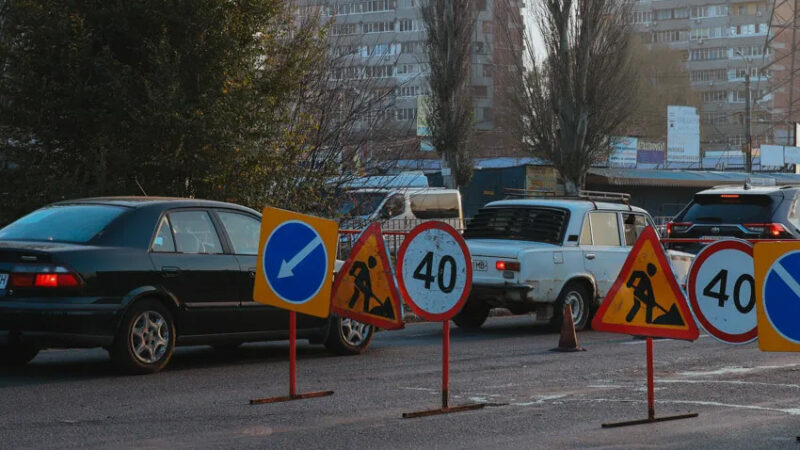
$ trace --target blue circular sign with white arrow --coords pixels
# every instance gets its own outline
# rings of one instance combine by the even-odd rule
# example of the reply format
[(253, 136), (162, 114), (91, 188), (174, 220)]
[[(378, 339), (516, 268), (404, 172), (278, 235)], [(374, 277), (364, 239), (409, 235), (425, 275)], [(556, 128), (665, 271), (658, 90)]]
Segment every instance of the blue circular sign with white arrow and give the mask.
[(263, 268), (265, 277), (272, 290), (284, 301), (296, 304), (301, 304), (310, 300), (318, 293), (324, 282), (330, 278), (328, 267), (328, 257), (322, 238), (316, 230), (307, 224), (300, 221), (287, 221), (274, 229), (267, 239), (263, 255)]
[(763, 303), (766, 316), (776, 331), (786, 339), (796, 343), (800, 343), (800, 327), (797, 320), (800, 315), (800, 251), (795, 251), (786, 254), (772, 264), (765, 278), (763, 292)]

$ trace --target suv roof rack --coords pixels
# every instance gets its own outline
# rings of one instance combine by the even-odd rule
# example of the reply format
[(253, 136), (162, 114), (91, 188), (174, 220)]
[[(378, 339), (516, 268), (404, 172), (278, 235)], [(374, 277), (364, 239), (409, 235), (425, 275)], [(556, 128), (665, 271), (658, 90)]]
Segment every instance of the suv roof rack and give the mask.
[(597, 201), (618, 202), (629, 205), (630, 201), (630, 194), (624, 193), (583, 190), (579, 190), (577, 195), (557, 195), (556, 191), (545, 189), (529, 189), (505, 188), (506, 198), (538, 198), (584, 200), (588, 200), (593, 202)]

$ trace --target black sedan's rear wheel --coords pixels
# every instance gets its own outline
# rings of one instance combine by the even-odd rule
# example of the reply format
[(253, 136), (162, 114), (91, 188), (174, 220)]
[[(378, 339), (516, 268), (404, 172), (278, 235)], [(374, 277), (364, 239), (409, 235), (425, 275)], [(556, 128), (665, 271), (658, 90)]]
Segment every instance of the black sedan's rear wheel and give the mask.
[(333, 316), (331, 322), (328, 334), (324, 344), (327, 349), (335, 353), (342, 355), (352, 355), (364, 353), (370, 345), (374, 332), (374, 327), (348, 318), (344, 318)]
[(127, 311), (123, 319), (112, 350), (112, 359), (122, 369), (128, 372), (140, 374), (159, 372), (168, 363), (172, 356), (175, 343), (175, 328), (171, 313), (165, 306), (156, 300), (146, 299), (137, 302)]
[(9, 366), (22, 366), (33, 360), (40, 350), (31, 344), (21, 343), (11, 343), (11, 344), (0, 346), (0, 365)]

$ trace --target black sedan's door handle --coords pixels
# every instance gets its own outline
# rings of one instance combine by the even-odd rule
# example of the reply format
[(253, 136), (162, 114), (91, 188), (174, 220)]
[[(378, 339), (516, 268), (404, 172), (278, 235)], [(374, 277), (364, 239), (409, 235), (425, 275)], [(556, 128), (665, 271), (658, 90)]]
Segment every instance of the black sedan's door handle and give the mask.
[(180, 268), (173, 266), (164, 266), (161, 268), (162, 272), (162, 276), (167, 278), (171, 277), (175, 277), (179, 276), (181, 271)]

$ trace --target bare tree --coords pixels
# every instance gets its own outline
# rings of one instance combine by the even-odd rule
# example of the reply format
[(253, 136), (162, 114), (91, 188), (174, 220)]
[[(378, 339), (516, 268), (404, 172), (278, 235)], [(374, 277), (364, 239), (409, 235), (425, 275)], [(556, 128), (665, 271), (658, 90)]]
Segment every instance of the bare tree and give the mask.
[(629, 136), (643, 137), (665, 141), (667, 133), (667, 105), (683, 105), (696, 107), (700, 111), (702, 106), (698, 91), (692, 88), (689, 74), (681, 51), (664, 46), (645, 44), (639, 36), (633, 39), (632, 47), (634, 62), (640, 68), (639, 73), (640, 77), (637, 108), (627, 121), (621, 126), (620, 133)]
[(516, 116), (525, 149), (534, 155), (549, 160), (561, 175), (568, 193), (576, 193), (584, 184), (586, 174), (593, 163), (607, 158), (610, 152), (609, 138), (636, 109), (639, 77), (631, 52), (632, 29), (629, 3), (618, 0), (545, 0), (533, 4), (529, 19), (508, 28), (523, 27), (527, 24), (536, 24), (538, 31), (525, 27), (525, 57), (509, 76), (508, 85), (513, 91), (512, 114)]
[(471, 58), (472, 44), (477, 16), (474, 0), (428, 0), (420, 5), (421, 14), (427, 33), (425, 51), (430, 67), (429, 81), (431, 94), (428, 109), (427, 120), (433, 146), (444, 158), (452, 173), (448, 187), (456, 187), (467, 183), (472, 176), (473, 168), (471, 141), (474, 132), (473, 104), (470, 90), (471, 80)]

